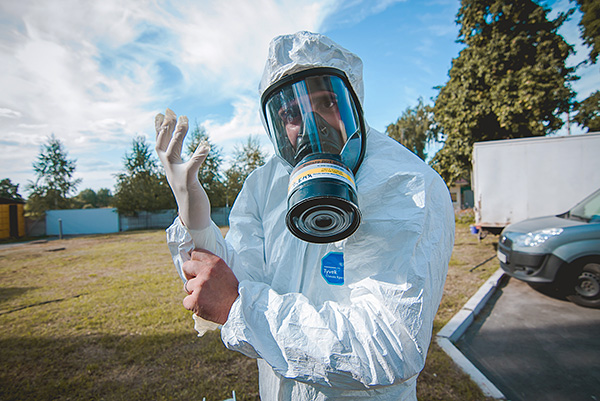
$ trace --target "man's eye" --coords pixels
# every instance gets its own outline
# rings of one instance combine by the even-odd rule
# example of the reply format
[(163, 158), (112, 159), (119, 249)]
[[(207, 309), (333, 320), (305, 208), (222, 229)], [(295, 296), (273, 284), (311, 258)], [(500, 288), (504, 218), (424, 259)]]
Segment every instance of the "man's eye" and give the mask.
[(300, 113), (298, 108), (293, 107), (283, 111), (280, 113), (281, 117), (285, 124), (286, 123), (291, 123), (298, 118)]
[(337, 103), (337, 99), (333, 96), (322, 99), (319, 103), (318, 108), (318, 110), (325, 110), (330, 109), (336, 107)]

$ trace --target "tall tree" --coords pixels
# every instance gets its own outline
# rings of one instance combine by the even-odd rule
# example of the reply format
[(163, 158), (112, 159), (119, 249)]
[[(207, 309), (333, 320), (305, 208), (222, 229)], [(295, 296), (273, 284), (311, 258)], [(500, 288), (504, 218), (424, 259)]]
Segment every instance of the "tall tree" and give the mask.
[[(570, 0), (577, 3), (582, 13), (582, 17), (579, 23), (580, 31), (580, 35), (583, 40), (590, 48), (590, 52), (588, 62), (596, 64), (600, 50), (600, 1), (596, 0)], [(593, 132), (600, 131), (600, 91), (596, 91), (587, 98), (575, 106), (576, 115), (573, 119), (575, 122)]]
[(570, 87), (570, 81), (576, 79), (573, 68), (566, 67), (566, 59), (572, 52), (572, 47), (556, 32), (567, 17), (568, 13), (561, 14), (554, 20), (547, 20), (549, 10), (530, 0), (462, 0), (456, 21), (460, 25), (459, 42), (467, 45), (454, 60), (449, 74), (450, 79), (439, 91), (434, 108), (435, 118), (439, 124), (446, 139), (444, 146), (432, 160), (432, 164), (449, 184), (460, 178), (470, 178), (472, 144), (478, 141), (545, 135), (562, 127), (561, 114), (568, 111), (572, 105), (574, 94)]
[(147, 172), (156, 172), (158, 164), (154, 158), (148, 144), (143, 136), (136, 136), (132, 142), (132, 150), (131, 154), (126, 154), (123, 160), (124, 162), (125, 171), (131, 175)]
[(198, 175), (199, 180), (208, 196), (212, 207), (224, 207), (226, 202), (225, 195), (225, 188), (220, 174), (220, 170), (222, 162), (221, 149), (213, 144), (204, 128), (199, 126), (197, 122), (190, 135), (190, 140), (186, 147), (186, 152), (190, 157), (201, 142), (207, 142), (210, 147), (210, 151), (206, 159), (199, 170)]
[(10, 179), (7, 178), (0, 181), (0, 197), (1, 197), (18, 201), (22, 201), (24, 200), (18, 191), (19, 184), (13, 184)]
[(579, 24), (581, 33), (581, 37), (590, 48), (589, 61), (594, 64), (597, 62), (597, 59), (600, 52), (600, 1), (596, 0), (571, 0), (571, 2), (576, 2), (578, 5), (582, 13), (582, 18)]
[(40, 216), (44, 214), (46, 210), (57, 209), (65, 209), (71, 207), (71, 202), (69, 196), (77, 187), (81, 180), (73, 177), (76, 167), (76, 159), (68, 159), (66, 151), (61, 141), (52, 134), (42, 146), (37, 161), (33, 162), (33, 167), (36, 177), (36, 181), (28, 183), (28, 188), (30, 195), (27, 204), (27, 209), (28, 213), (36, 216)]
[(231, 206), (234, 202), (242, 187), (245, 180), (243, 173), (241, 168), (235, 164), (233, 164), (224, 172), (225, 180), (225, 201), (227, 207)]
[(158, 168), (157, 162), (154, 158), (144, 137), (138, 136), (132, 140), (132, 152), (125, 155), (124, 160), (125, 171), (117, 175), (117, 183), (113, 203), (120, 213), (127, 214), (134, 214), (139, 211), (154, 211), (176, 208), (175, 201), (165, 176)]
[(600, 91), (596, 91), (582, 102), (577, 104), (575, 108), (577, 113), (573, 119), (574, 122), (588, 129), (588, 132), (593, 132), (600, 131)]
[(408, 107), (396, 122), (387, 126), (386, 131), (387, 134), (410, 150), (425, 161), (427, 155), (425, 151), (427, 143), (433, 140), (437, 140), (439, 130), (437, 125), (434, 120), (433, 111), (433, 107), (429, 105), (425, 105), (422, 98), (419, 98), (417, 106), (413, 108)]
[(251, 172), (265, 163), (265, 153), (261, 150), (259, 139), (251, 135), (247, 138), (247, 142), (240, 147), (236, 146), (234, 153), (234, 162), (225, 172), (226, 199), (227, 205), (233, 204), (242, 187), (245, 180)]

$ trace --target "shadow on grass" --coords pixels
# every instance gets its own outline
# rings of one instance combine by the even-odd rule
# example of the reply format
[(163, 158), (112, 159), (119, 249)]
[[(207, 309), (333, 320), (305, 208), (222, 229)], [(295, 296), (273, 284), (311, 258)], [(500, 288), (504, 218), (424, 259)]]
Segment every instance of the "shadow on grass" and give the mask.
[[(20, 306), (11, 309), (5, 310), (0, 311), (0, 315), (8, 314), (32, 307), (44, 305), (52, 303), (61, 302), (80, 297), (88, 293), (83, 293), (67, 297), (48, 300), (34, 303)], [(35, 289), (35, 287), (27, 289), (30, 290)], [(19, 295), (18, 293), (13, 296)]]
[(21, 296), (29, 291), (34, 290), (38, 287), (0, 287), (0, 305), (5, 302), (10, 300)]
[(192, 334), (138, 335), (84, 335), (60, 338), (49, 338), (32, 336), (0, 339), (0, 400), (34, 399), (39, 400), (175, 400), (222, 400), (230, 397), (234, 389), (238, 400), (258, 400), (257, 368), (254, 360), (224, 348), (218, 332), (211, 332), (199, 339)]

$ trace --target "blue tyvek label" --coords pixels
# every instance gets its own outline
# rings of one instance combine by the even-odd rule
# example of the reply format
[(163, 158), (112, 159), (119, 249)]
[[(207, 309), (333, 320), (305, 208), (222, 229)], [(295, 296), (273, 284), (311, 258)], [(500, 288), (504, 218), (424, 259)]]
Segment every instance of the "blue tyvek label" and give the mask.
[(343, 253), (337, 252), (330, 252), (322, 258), (321, 265), (321, 272), (322, 276), (328, 284), (335, 285), (344, 285), (344, 266)]

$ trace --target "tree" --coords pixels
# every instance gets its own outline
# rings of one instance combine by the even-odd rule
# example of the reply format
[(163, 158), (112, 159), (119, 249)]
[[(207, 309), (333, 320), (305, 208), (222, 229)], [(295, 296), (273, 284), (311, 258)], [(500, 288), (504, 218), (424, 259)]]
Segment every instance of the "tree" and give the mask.
[(157, 162), (153, 157), (148, 144), (141, 135), (132, 140), (132, 154), (125, 154), (124, 161), (125, 172), (116, 175), (117, 183), (113, 203), (120, 213), (127, 214), (134, 214), (139, 211), (152, 211), (176, 208), (176, 204), (164, 173), (158, 169)]
[(76, 159), (68, 160), (66, 151), (61, 141), (52, 134), (42, 146), (37, 161), (33, 163), (34, 172), (37, 177), (35, 183), (29, 182), (28, 187), (30, 194), (26, 208), (29, 214), (36, 216), (42, 216), (46, 210), (57, 209), (66, 209), (71, 207), (71, 202), (69, 196), (82, 180), (73, 178), (76, 167)]
[(76, 196), (72, 198), (73, 204), (76, 208), (81, 208), (85, 209), (90, 208), (95, 208), (97, 201), (97, 196), (95, 191), (91, 189), (85, 189), (81, 191)]
[(237, 147), (234, 150), (236, 163), (240, 165), (244, 181), (250, 173), (264, 164), (266, 155), (262, 150), (258, 138), (251, 135), (249, 135), (245, 144), (241, 148)]
[(10, 179), (7, 178), (0, 181), (0, 197), (18, 201), (22, 201), (24, 200), (18, 191), (19, 184), (13, 184)]
[(112, 195), (110, 190), (106, 188), (102, 188), (96, 192), (92, 189), (86, 189), (82, 190), (79, 194), (72, 198), (73, 203), (75, 207), (84, 209), (91, 208), (97, 208), (108, 207), (112, 199)]
[(250, 135), (245, 143), (242, 147), (236, 146), (234, 153), (234, 161), (231, 167), (225, 171), (226, 200), (227, 206), (234, 202), (242, 187), (245, 180), (252, 171), (264, 164), (266, 156), (262, 150), (258, 139)]
[(423, 99), (419, 98), (417, 106), (413, 108), (407, 108), (396, 122), (387, 126), (386, 131), (387, 134), (410, 150), (425, 161), (427, 155), (425, 149), (428, 142), (432, 140), (437, 140), (439, 130), (433, 118), (433, 107), (424, 104)]
[(566, 67), (566, 60), (573, 50), (556, 31), (568, 16), (565, 12), (550, 22), (547, 18), (549, 10), (530, 0), (462, 0), (456, 21), (460, 26), (459, 41), (466, 45), (452, 64), (449, 81), (440, 90), (434, 106), (435, 117), (446, 139), (443, 148), (436, 154), (431, 163), (449, 184), (460, 178), (468, 179), (470, 175), (472, 146), (474, 142), (481, 141), (545, 135), (560, 128), (563, 123), (560, 116), (571, 108), (574, 95), (570, 87), (570, 81), (576, 79), (573, 68)]
[(111, 206), (113, 198), (113, 196), (111, 190), (107, 188), (101, 188), (96, 192), (97, 202), (96, 207), (102, 208), (103, 207), (107, 207)]
[(589, 57), (589, 61), (593, 64), (596, 64), (600, 49), (600, 2), (597, 0), (571, 0), (571, 2), (576, 2), (578, 5), (583, 15), (581, 21), (579, 22), (581, 37), (585, 43), (591, 48)]
[(243, 177), (242, 169), (237, 166), (233, 164), (226, 170), (224, 174), (225, 178), (225, 186), (226, 206), (228, 207), (233, 204), (242, 187), (246, 177)]
[(190, 141), (186, 147), (187, 156), (191, 156), (199, 144), (204, 141), (208, 143), (210, 147), (210, 151), (206, 159), (199, 170), (198, 177), (201, 184), (208, 196), (212, 207), (223, 207), (226, 203), (225, 188), (220, 175), (220, 170), (222, 162), (221, 150), (215, 145), (211, 141), (205, 129), (197, 124), (192, 131), (190, 137)]
[(588, 132), (593, 132), (600, 131), (600, 91), (596, 91), (585, 100), (575, 106), (577, 113), (573, 119), (573, 121), (588, 129)]
[[(575, 2), (579, 7), (582, 13), (582, 17), (579, 23), (580, 31), (580, 35), (585, 44), (590, 47), (590, 53), (587, 61), (593, 64), (597, 63), (597, 59), (600, 52), (600, 1), (596, 0), (571, 0), (571, 2)], [(588, 128), (588, 131), (600, 131), (600, 93), (596, 91), (583, 101), (575, 106), (574, 109), (577, 113), (573, 120), (583, 127)]]
[(154, 158), (148, 144), (143, 136), (136, 136), (132, 142), (132, 154), (125, 154), (124, 161), (125, 171), (131, 175), (134, 176), (141, 173), (150, 172), (156, 172), (158, 164)]

